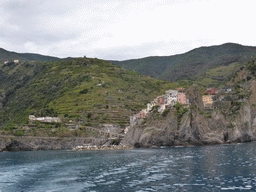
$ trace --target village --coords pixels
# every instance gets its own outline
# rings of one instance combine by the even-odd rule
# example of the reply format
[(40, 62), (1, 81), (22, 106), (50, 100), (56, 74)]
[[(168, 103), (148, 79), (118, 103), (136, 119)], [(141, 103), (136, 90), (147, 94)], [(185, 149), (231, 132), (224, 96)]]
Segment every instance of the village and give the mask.
[[(138, 112), (130, 117), (130, 124), (124, 128), (119, 125), (109, 124), (101, 124), (96, 128), (87, 126), (86, 129), (90, 131), (96, 131), (101, 138), (107, 136), (112, 138), (123, 137), (127, 133), (129, 129), (137, 125), (152, 113), (154, 107), (158, 107), (157, 108), (158, 113), (163, 113), (165, 109), (168, 109), (172, 107), (177, 103), (182, 104), (184, 108), (189, 108), (190, 104), (189, 100), (186, 95), (185, 88), (180, 87), (175, 90), (168, 90), (162, 95), (157, 97), (145, 106), (147, 107)], [(220, 100), (224, 100), (226, 94), (232, 92), (232, 88), (221, 89), (217, 89), (213, 88), (208, 88), (204, 91), (204, 95), (202, 95), (202, 100), (205, 108), (212, 109), (215, 101)], [(29, 115), (29, 121), (31, 125), (37, 121), (41, 123), (60, 123), (63, 121), (58, 117), (36, 117), (33, 115)], [(80, 123), (78, 124), (72, 123), (72, 119), (69, 122), (64, 124), (68, 129), (73, 130), (80, 128)], [(218, 94), (218, 96), (215, 95)]]
[(185, 93), (184, 94), (185, 89), (181, 87), (174, 90), (167, 90), (164, 95), (159, 96), (149, 103), (147, 104), (147, 108), (143, 109), (138, 113), (130, 117), (130, 125), (127, 129), (130, 127), (134, 127), (138, 122), (138, 119), (143, 119), (150, 114), (153, 108), (157, 106), (158, 107), (157, 111), (162, 114), (164, 110), (173, 106), (178, 102), (182, 104), (183, 104), (184, 107), (188, 108), (190, 104), (189, 102), (189, 98), (188, 100)]

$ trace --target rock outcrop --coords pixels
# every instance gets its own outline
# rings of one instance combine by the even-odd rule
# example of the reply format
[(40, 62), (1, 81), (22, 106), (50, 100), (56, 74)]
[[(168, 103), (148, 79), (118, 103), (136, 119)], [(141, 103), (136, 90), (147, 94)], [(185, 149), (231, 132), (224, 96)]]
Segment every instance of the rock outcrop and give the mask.
[(36, 137), (28, 137), (24, 136), (22, 137), (0, 137), (0, 151), (21, 151), (42, 150), (53, 150), (68, 149), (72, 149), (77, 146), (81, 146), (85, 144), (91, 143), (96, 145), (104, 141), (96, 140), (98, 139), (93, 140), (88, 138), (54, 138), (46, 137), (48, 138)]
[[(166, 117), (159, 115), (152, 114), (145, 120), (145, 124), (131, 128), (125, 136), (121, 144), (127, 146), (139, 147), (170, 146), (181, 145), (185, 146), (192, 145), (202, 145), (219, 144), (237, 142), (247, 142), (255, 140), (256, 126), (256, 112), (249, 100), (245, 99), (240, 103), (244, 103), (234, 114), (224, 115), (218, 108), (210, 109), (205, 109), (201, 97), (199, 87), (192, 87), (187, 92), (191, 105), (188, 111), (181, 116), (176, 114), (176, 110), (173, 106)], [(254, 98), (254, 95), (250, 96)]]

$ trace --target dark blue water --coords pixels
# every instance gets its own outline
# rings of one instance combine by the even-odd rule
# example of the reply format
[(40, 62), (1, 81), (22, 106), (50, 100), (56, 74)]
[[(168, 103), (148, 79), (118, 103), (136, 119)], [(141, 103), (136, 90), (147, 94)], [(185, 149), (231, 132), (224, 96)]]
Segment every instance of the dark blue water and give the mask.
[(247, 144), (229, 145), (224, 145), (182, 148), (178, 147), (154, 149), (111, 150), (103, 151), (82, 151), (78, 152), (68, 151), (45, 151), (23, 152), (8, 152), (0, 153), (0, 192), (35, 191), (66, 191), (70, 192), (81, 191), (223, 191), (256, 191), (256, 154), (255, 147), (256, 143), (245, 143)]

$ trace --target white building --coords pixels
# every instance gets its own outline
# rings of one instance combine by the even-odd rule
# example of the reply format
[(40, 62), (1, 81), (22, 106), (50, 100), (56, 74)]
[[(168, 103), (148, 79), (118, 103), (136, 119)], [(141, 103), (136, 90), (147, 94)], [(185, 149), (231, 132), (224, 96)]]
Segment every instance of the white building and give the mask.
[(33, 122), (33, 121), (46, 122), (50, 122), (48, 123), (53, 122), (54, 122), (58, 123), (62, 121), (61, 120), (59, 117), (36, 117), (33, 115), (29, 115), (29, 120)]
[(166, 98), (166, 104), (169, 105), (174, 105), (178, 100), (178, 91), (176, 90), (169, 90), (167, 91), (166, 92), (166, 96), (167, 100)]

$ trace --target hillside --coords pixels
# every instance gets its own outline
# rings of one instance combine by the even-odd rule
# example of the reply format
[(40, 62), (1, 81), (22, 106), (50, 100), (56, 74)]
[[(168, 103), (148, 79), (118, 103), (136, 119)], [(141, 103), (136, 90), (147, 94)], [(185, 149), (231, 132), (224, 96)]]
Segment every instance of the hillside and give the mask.
[(139, 118), (134, 126), (129, 129), (122, 142), (123, 145), (136, 147), (169, 146), (183, 145), (187, 146), (192, 145), (198, 145), (234, 143), (248, 142), (256, 140), (256, 75), (256, 61), (251, 61), (243, 67), (241, 67), (235, 76), (234, 76), (213, 96), (207, 95), (211, 98), (214, 98), (211, 104), (204, 103), (202, 99), (201, 88), (197, 86), (191, 86), (186, 92), (187, 97), (189, 98), (190, 106), (183, 106), (179, 103), (173, 106), (169, 106), (163, 113), (160, 113), (156, 110), (151, 110), (142, 122)]
[(8, 61), (12, 61), (16, 59), (22, 61), (56, 61), (60, 60), (60, 58), (48, 56), (40, 55), (41, 54), (25, 53), (21, 53), (11, 52), (4, 49), (0, 48), (0, 62)]
[(249, 60), (256, 55), (256, 47), (243, 46), (238, 44), (230, 43), (219, 45), (220, 46), (201, 47), (190, 51), (186, 53), (172, 56), (152, 57), (122, 61), (110, 61), (113, 63), (122, 67), (126, 69), (132, 70), (144, 75), (149, 76), (163, 80), (172, 81), (182, 80), (187, 79), (191, 82), (194, 81), (202, 81), (201, 77), (208, 79), (212, 84), (217, 84), (228, 77), (224, 75), (220, 76), (212, 76), (206, 73), (208, 71), (214, 68), (220, 67), (224, 67), (234, 63), (238, 64), (242, 64)]
[(59, 116), (66, 122), (72, 121), (85, 123), (95, 125), (102, 123), (112, 123), (124, 125), (129, 121), (129, 116), (145, 107), (146, 103), (159, 94), (167, 89), (174, 87), (175, 83), (166, 82), (146, 77), (135, 72), (132, 72), (102, 60), (85, 58), (77, 58), (53, 62), (25, 62), (6, 64), (0, 64), (0, 112), (1, 124), (11, 122), (22, 124), (28, 119), (28, 115), (33, 114), (38, 117), (43, 116)]

